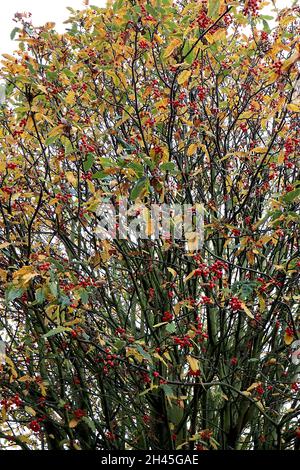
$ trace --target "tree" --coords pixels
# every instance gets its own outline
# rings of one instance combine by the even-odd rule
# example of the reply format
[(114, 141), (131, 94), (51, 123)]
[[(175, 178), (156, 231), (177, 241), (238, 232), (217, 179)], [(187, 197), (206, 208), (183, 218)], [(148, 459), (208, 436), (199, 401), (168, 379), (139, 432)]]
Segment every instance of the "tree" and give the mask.
[[(19, 48), (14, 56), (4, 55), (1, 75), (6, 83), (6, 102), (1, 105), (0, 204), (1, 335), (7, 349), (0, 376), (2, 421), (0, 430), (1, 446), (28, 449), (299, 449), (299, 381), (296, 362), (291, 356), (299, 331), (299, 169), (299, 14), (299, 6), (279, 11), (277, 26), (271, 29), (268, 16), (261, 15), (259, 2), (140, 0), (118, 0), (104, 8), (90, 7), (81, 12), (71, 9), (67, 33), (59, 35), (51, 22), (40, 28), (33, 27), (27, 14), (16, 14)], [(201, 204), (204, 211), (204, 240), (201, 246), (187, 235), (184, 240), (173, 233), (154, 239), (150, 211), (153, 204), (164, 204), (190, 205), (192, 212)], [(99, 235), (103, 204), (109, 203), (117, 215), (113, 229), (119, 229), (121, 199), (127, 199), (131, 221), (140, 213), (148, 236), (125, 239), (117, 235), (103, 240)]]

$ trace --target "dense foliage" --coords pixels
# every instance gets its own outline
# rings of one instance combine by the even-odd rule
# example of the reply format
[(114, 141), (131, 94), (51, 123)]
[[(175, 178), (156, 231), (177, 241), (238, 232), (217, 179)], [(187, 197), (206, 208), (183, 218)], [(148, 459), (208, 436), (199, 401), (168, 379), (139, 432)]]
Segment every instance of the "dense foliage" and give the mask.
[[(289, 449), (299, 448), (299, 380), (291, 349), (299, 334), (299, 156), (300, 141), (299, 58), (300, 9), (296, 6), (279, 12), (275, 28), (271, 29), (269, 16), (262, 16), (260, 1), (189, 0), (117, 0), (106, 8), (89, 7), (79, 13), (71, 9), (66, 34), (57, 34), (51, 22), (40, 28), (33, 27), (27, 14), (16, 14), (19, 24), (13, 32), (20, 44), (14, 56), (4, 55), (0, 76), (6, 81), (6, 100), (0, 110), (0, 328), (7, 352), (0, 370), (1, 419), (0, 438), (1, 448), (44, 449)], [(153, 203), (204, 205), (204, 240), (201, 249), (171, 236), (154, 240), (149, 212)], [(112, 203), (117, 211), (120, 198), (129, 198), (131, 218), (138, 214), (140, 203), (149, 239), (99, 238), (99, 203)]]

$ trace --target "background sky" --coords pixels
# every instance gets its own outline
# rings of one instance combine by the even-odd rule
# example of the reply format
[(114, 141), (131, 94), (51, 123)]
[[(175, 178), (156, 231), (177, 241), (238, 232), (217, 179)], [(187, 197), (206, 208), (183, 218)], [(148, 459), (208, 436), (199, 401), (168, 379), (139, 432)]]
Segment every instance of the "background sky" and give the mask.
[[(10, 34), (16, 24), (13, 20), (14, 14), (17, 12), (32, 12), (32, 24), (39, 26), (47, 22), (56, 22), (56, 28), (59, 32), (63, 32), (67, 26), (62, 23), (69, 17), (69, 12), (65, 7), (70, 6), (75, 9), (80, 9), (84, 8), (84, 0), (52, 0), (48, 1), (34, 0), (6, 0), (1, 3), (0, 41), (0, 55), (4, 53), (11, 53), (18, 47), (18, 43), (10, 40)], [(276, 5), (281, 8), (289, 6), (293, 3), (293, 0), (276, 0)], [(107, 0), (91, 0), (90, 3), (97, 6), (104, 6)], [(269, 6), (265, 7), (266, 14), (272, 15), (273, 6), (271, 1)]]

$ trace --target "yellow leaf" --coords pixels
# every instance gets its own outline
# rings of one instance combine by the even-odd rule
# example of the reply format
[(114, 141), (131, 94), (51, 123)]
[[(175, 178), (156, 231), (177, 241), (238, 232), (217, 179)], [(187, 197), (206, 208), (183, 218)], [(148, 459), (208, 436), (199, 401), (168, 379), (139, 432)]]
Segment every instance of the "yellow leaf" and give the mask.
[(246, 315), (252, 319), (254, 319), (254, 317), (250, 310), (248, 308), (244, 303), (242, 303), (242, 307), (246, 314)]
[(127, 347), (126, 350), (126, 357), (128, 357), (133, 356), (138, 362), (142, 362), (144, 359), (144, 357), (138, 352), (136, 348), (132, 347)]
[(256, 382), (258, 383), (254, 383), (249, 387), (247, 388), (247, 392), (249, 392), (261, 385), (261, 382)]
[(190, 367), (193, 372), (195, 372), (199, 370), (199, 361), (193, 357), (191, 356), (187, 356), (187, 360)]
[(173, 308), (174, 312), (176, 316), (180, 313), (181, 308), (181, 304), (178, 302)]
[(184, 283), (185, 283), (193, 277), (196, 270), (194, 270), (184, 279)]
[(172, 54), (176, 47), (177, 47), (181, 44), (181, 40), (177, 38), (174, 38), (168, 46), (167, 46), (163, 55), (164, 55), (164, 58), (168, 58)]
[(189, 70), (185, 70), (183, 71), (179, 74), (177, 79), (178, 83), (178, 84), (182, 84), (186, 82), (187, 82), (191, 75), (191, 71)]
[(70, 104), (68, 105), (73, 105), (75, 102), (75, 94), (73, 90), (71, 90), (67, 95), (65, 99), (65, 103)]
[(252, 152), (257, 153), (264, 153), (269, 149), (266, 147), (255, 147), (257, 148), (253, 148), (252, 151)]
[(294, 340), (294, 336), (292, 335), (287, 334), (289, 333), (285, 333), (284, 337), (284, 341), (286, 345), (290, 345)]
[(65, 173), (66, 178), (69, 183), (76, 187), (77, 185), (77, 179), (72, 171), (69, 171)]
[(25, 406), (24, 409), (26, 412), (32, 416), (35, 416), (36, 414), (36, 413), (34, 409), (28, 406)]
[(175, 278), (177, 276), (177, 272), (172, 268), (168, 267), (167, 269)]
[(0, 249), (6, 248), (7, 247), (11, 245), (11, 243), (9, 242), (5, 242), (0, 244)]
[(187, 151), (187, 156), (191, 156), (196, 153), (198, 147), (197, 144), (194, 143), (190, 145)]
[(300, 112), (300, 106), (296, 104), (288, 104), (287, 107), (288, 110), (291, 111), (296, 112)]
[(70, 420), (69, 424), (69, 428), (73, 429), (74, 428), (78, 425), (79, 421), (80, 420), (73, 419), (71, 420)]

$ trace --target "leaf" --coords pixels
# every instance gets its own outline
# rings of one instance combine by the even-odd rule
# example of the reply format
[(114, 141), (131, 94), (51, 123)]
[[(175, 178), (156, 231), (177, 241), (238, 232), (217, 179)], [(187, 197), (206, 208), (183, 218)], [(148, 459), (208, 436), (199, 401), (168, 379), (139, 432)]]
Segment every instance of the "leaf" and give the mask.
[(177, 273), (173, 268), (167, 267), (167, 271), (171, 273), (173, 276), (174, 277), (178, 276), (177, 275)]
[(296, 112), (300, 112), (300, 106), (295, 104), (288, 104), (287, 107), (288, 110), (291, 111)]
[(44, 290), (41, 288), (40, 288), (36, 290), (35, 295), (36, 303), (38, 304), (42, 304), (44, 302), (45, 298)]
[(172, 162), (165, 162), (160, 165), (160, 169), (163, 171), (174, 171), (176, 168), (175, 164)]
[(291, 191), (284, 195), (282, 199), (286, 202), (290, 203), (294, 201), (296, 198), (300, 196), (300, 187), (292, 191)]
[(12, 40), (14, 40), (15, 36), (20, 30), (20, 28), (16, 27), (11, 31), (10, 38)]
[(176, 326), (174, 322), (170, 323), (168, 323), (166, 327), (166, 331), (167, 331), (172, 334), (173, 333), (176, 331)]
[(144, 359), (144, 357), (140, 352), (139, 353), (135, 347), (127, 347), (126, 350), (126, 357), (134, 357), (137, 361), (141, 363)]
[(17, 287), (13, 287), (15, 286), (11, 287), (6, 291), (6, 301), (13, 301), (16, 299), (21, 297), (24, 291), (24, 289)]
[(191, 71), (189, 70), (183, 70), (178, 76), (177, 80), (180, 85), (186, 82), (187, 82), (191, 75)]
[(198, 145), (194, 143), (192, 144), (188, 147), (187, 154), (187, 156), (191, 156), (195, 154), (198, 148)]
[(71, 328), (60, 326), (57, 327), (51, 330), (47, 333), (43, 335), (43, 338), (48, 338), (53, 336), (57, 334), (65, 332), (70, 331), (73, 329)]
[(73, 105), (75, 102), (75, 94), (73, 90), (71, 90), (67, 95), (65, 99), (65, 103), (70, 104), (68, 105)]
[(137, 199), (146, 188), (147, 187), (149, 182), (148, 178), (144, 177), (142, 177), (137, 181), (130, 194), (130, 199), (134, 201), (135, 200)]
[(199, 370), (199, 361), (193, 357), (188, 355), (187, 357), (187, 361), (192, 371), (195, 372)]
[(191, 279), (194, 275), (196, 270), (193, 270), (184, 280), (183, 282), (185, 283)]
[(284, 337), (284, 341), (286, 345), (290, 345), (294, 340), (294, 336), (292, 335), (287, 334), (289, 333), (285, 333)]
[(91, 153), (90, 152), (87, 156), (87, 158), (83, 163), (83, 168), (86, 173), (89, 169), (90, 170), (94, 163), (94, 155)]
[(221, 0), (208, 0), (208, 15), (209, 17), (214, 19), (218, 17), (221, 5)]
[(247, 389), (247, 390), (245, 391), (250, 392), (254, 389), (255, 389), (262, 384), (260, 383), (262, 382), (258, 382), (251, 384)]
[(172, 54), (176, 47), (177, 47), (181, 44), (181, 40), (177, 38), (174, 38), (171, 42), (166, 48), (163, 55), (164, 58), (168, 58)]
[(71, 419), (73, 420), (70, 420), (69, 424), (69, 428), (73, 429), (74, 428), (78, 425), (79, 421), (80, 420), (75, 419)]
[(171, 386), (167, 384), (163, 384), (161, 387), (164, 391), (164, 393), (168, 396), (173, 396), (173, 390)]
[(24, 409), (26, 412), (32, 416), (36, 416), (36, 411), (32, 408), (28, 406), (25, 406)]
[(243, 302), (242, 305), (241, 305), (246, 314), (249, 318), (253, 319), (255, 318), (254, 316), (249, 309)]
[(50, 146), (52, 144), (58, 139), (59, 135), (51, 135), (53, 136), (49, 136), (45, 141), (45, 146)]

